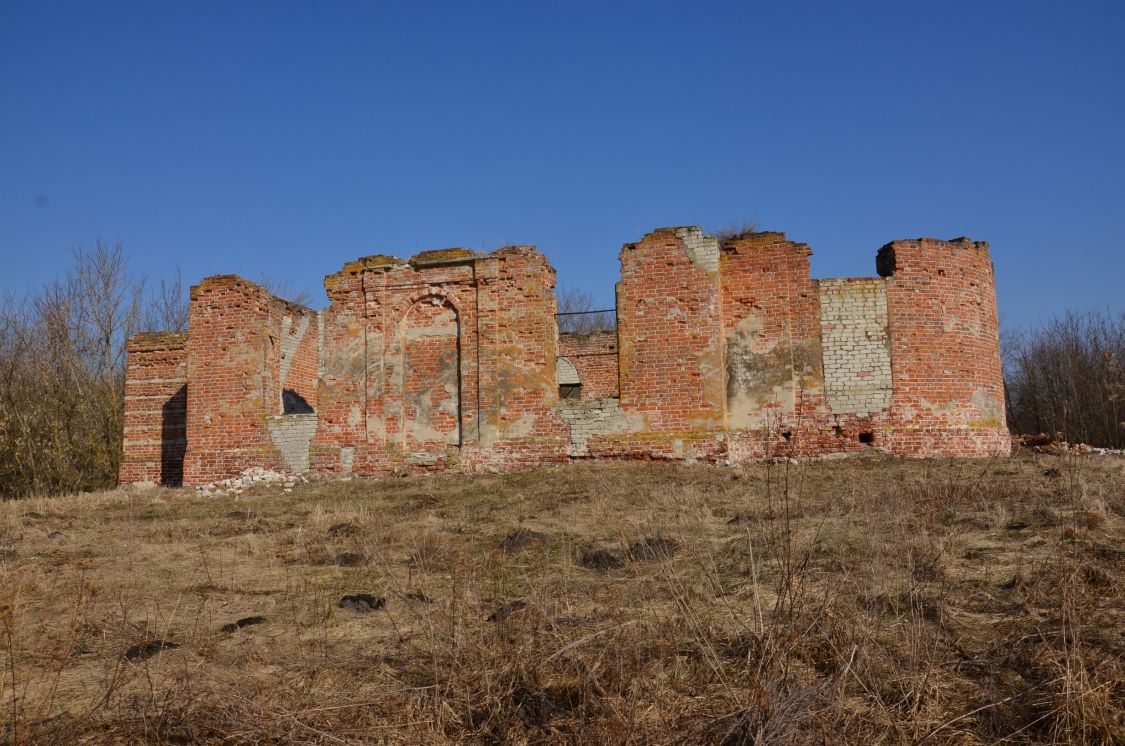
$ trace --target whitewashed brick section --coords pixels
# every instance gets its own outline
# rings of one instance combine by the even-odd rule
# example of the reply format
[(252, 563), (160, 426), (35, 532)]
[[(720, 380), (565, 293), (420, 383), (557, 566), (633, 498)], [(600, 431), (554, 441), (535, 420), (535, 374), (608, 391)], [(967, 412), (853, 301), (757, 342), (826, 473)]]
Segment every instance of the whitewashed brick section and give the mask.
[(866, 416), (887, 408), (890, 404), (892, 389), (892, 373), (889, 347), (886, 281), (882, 278), (826, 279), (818, 281), (825, 390), (832, 412)]
[(316, 432), (318, 419), (316, 414), (291, 414), (287, 415), (267, 417), (266, 424), (273, 442), (280, 452), (290, 470), (294, 473), (303, 473), (309, 469), (309, 449), (310, 443)]
[(604, 399), (578, 401), (564, 400), (559, 402), (558, 410), (563, 418), (570, 426), (570, 443), (567, 454), (574, 457), (588, 456), (588, 440), (595, 435), (629, 432), (635, 432), (639, 430), (638, 418), (621, 411), (619, 398), (602, 398)]
[(580, 385), (581, 381), (576, 368), (570, 360), (564, 357), (558, 357), (556, 360), (556, 372), (559, 385)]
[(676, 228), (676, 235), (682, 240), (690, 260), (695, 266), (700, 267), (709, 272), (717, 272), (719, 268), (720, 247), (718, 241), (715, 237), (703, 234), (701, 228), (697, 226)]

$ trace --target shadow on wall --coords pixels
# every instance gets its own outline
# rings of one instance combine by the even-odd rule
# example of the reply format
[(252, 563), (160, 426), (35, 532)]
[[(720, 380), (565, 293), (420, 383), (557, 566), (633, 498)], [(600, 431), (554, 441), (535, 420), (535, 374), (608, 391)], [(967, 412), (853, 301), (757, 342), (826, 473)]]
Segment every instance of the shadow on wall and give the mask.
[(285, 389), (282, 394), (283, 414), (287, 415), (292, 414), (311, 414), (315, 413), (314, 408), (298, 393), (291, 389)]
[(186, 385), (180, 387), (174, 395), (166, 401), (162, 407), (161, 466), (160, 483), (164, 486), (179, 486), (183, 484), (184, 459), (186, 448)]

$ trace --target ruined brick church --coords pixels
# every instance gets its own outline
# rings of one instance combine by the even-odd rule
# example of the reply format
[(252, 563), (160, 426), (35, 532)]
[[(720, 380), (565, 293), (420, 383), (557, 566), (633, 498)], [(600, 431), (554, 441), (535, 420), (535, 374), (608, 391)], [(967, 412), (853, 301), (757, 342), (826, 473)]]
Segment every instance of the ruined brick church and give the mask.
[(677, 459), (735, 463), (778, 456), (818, 456), (876, 449), (908, 457), (1008, 454), (993, 268), (987, 244), (966, 239), (895, 241), (877, 251), (875, 278), (811, 280), (808, 247), (779, 233), (753, 233), (722, 242), (694, 227), (661, 228), (620, 250), (621, 278), (616, 287), (616, 330), (581, 335), (558, 333), (554, 269), (533, 246), (512, 246), (486, 254), (460, 249), (424, 252), (407, 260), (382, 255), (363, 257), (324, 279), (331, 305), (319, 312), (275, 297), (258, 285), (232, 274), (206, 278), (191, 290), (189, 332), (138, 334), (128, 344), (122, 483), (201, 484), (233, 476), (252, 466), (297, 473), (380, 475), (442, 470), (508, 470), (588, 458)]

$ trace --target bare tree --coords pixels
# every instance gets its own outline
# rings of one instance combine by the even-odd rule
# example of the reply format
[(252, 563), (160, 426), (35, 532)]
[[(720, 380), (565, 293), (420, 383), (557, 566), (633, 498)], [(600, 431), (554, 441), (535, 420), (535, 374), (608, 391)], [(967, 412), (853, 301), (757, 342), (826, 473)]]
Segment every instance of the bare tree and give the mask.
[(614, 310), (597, 309), (594, 295), (590, 291), (569, 287), (561, 287), (558, 292), (558, 325), (560, 333), (581, 334), (612, 330), (616, 328), (616, 314)]
[(1004, 339), (1004, 363), (1010, 428), (1017, 433), (1061, 433), (1065, 440), (1112, 448), (1125, 448), (1125, 313), (1090, 312), (1085, 314), (1067, 313), (1036, 328), (1006, 335)]
[(98, 240), (92, 249), (79, 248), (74, 252), (72, 266), (65, 276), (24, 299), (7, 295), (0, 303), (0, 496), (68, 492), (112, 485), (121, 454), (125, 341), (140, 328), (145, 298), (145, 281), (130, 274), (123, 247)]
[(276, 297), (295, 303), (306, 306), (311, 303), (311, 296), (305, 291), (298, 291), (294, 289), (291, 281), (287, 280), (281, 280), (262, 274), (256, 282)]
[(170, 280), (161, 279), (157, 288), (155, 288), (150, 302), (146, 310), (145, 327), (152, 331), (162, 331), (181, 332), (187, 330), (189, 318), (189, 302), (187, 290), (184, 286), (181, 269), (177, 267), (174, 277)]

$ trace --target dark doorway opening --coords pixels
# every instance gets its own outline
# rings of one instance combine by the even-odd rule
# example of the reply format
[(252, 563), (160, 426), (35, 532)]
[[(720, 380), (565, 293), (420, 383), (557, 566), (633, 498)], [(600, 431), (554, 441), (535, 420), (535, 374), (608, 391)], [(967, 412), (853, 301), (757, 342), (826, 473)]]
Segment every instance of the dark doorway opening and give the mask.
[(314, 408), (298, 393), (291, 389), (285, 389), (282, 393), (283, 414), (311, 414), (315, 412)]
[(181, 486), (183, 482), (184, 459), (186, 450), (186, 398), (187, 386), (183, 385), (162, 405), (161, 416), (161, 462), (160, 485), (173, 487)]

